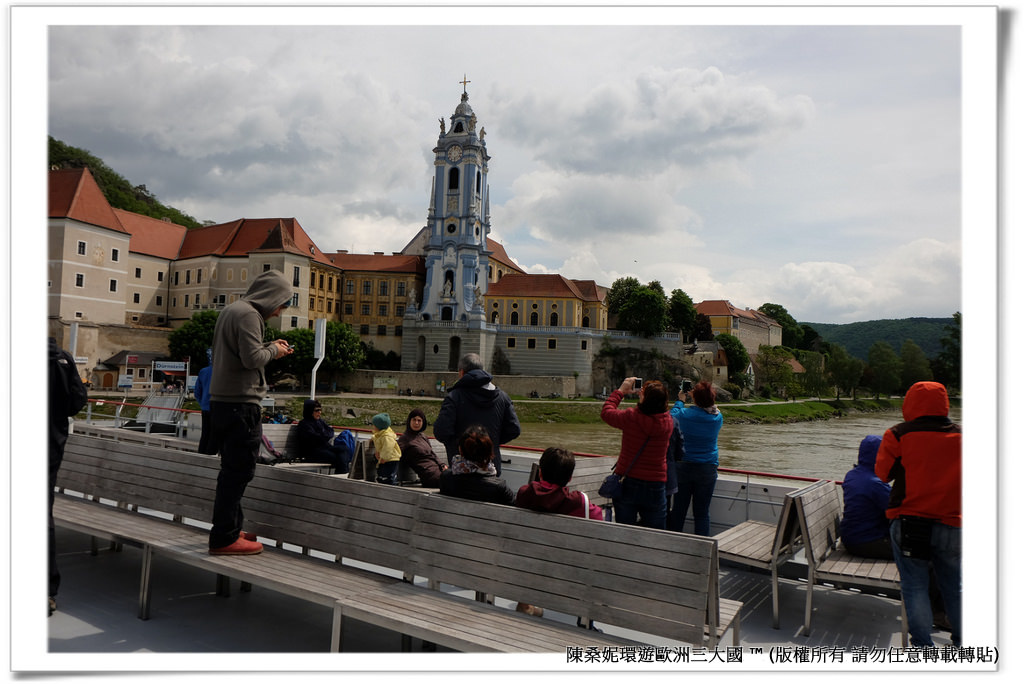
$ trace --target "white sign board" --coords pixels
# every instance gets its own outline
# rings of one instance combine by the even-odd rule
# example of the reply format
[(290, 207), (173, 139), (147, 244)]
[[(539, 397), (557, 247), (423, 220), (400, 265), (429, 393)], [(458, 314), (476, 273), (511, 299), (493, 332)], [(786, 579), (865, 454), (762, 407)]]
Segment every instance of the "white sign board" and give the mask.
[(161, 371), (186, 371), (186, 362), (156, 361), (154, 364), (154, 370)]
[(75, 356), (73, 361), (77, 364), (87, 364), (89, 360), (89, 356)]
[(326, 334), (326, 319), (322, 318), (315, 320), (315, 333), (313, 358), (317, 359), (321, 359), (325, 357)]
[(126, 374), (120, 374), (118, 377), (118, 389), (122, 389), (124, 388), (131, 389), (133, 386), (133, 377)]

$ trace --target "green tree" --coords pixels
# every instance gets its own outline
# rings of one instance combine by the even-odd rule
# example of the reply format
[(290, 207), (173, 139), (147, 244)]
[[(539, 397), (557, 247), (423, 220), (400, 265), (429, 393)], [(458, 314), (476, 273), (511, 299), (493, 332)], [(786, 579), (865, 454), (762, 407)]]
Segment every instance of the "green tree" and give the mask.
[(771, 393), (778, 394), (779, 390), (787, 387), (793, 381), (793, 370), (788, 361), (793, 357), (783, 347), (779, 346), (760, 345), (755, 361), (759, 370), (762, 387), (768, 388)]
[(656, 287), (642, 286), (632, 291), (628, 300), (620, 307), (618, 323), (619, 329), (629, 330), (635, 334), (645, 337), (650, 337), (661, 333), (665, 330), (668, 320), (668, 310), (667, 303), (664, 293), (660, 289), (660, 284), (655, 283)]
[(961, 312), (954, 312), (953, 317), (953, 323), (944, 327), (945, 334), (940, 340), (941, 351), (937, 354), (933, 366), (935, 379), (943, 383), (950, 389), (959, 389), (961, 382), (961, 365), (962, 361), (961, 340), (962, 317)]
[(618, 315), (633, 293), (641, 287), (641, 283), (635, 277), (623, 277), (614, 281), (606, 296), (606, 302), (608, 309), (609, 315)]
[(933, 377), (928, 359), (922, 349), (913, 340), (907, 339), (901, 347), (900, 356), (902, 368), (901, 375), (901, 386), (904, 392), (917, 382), (922, 381), (930, 381)]
[(832, 349), (831, 354), (826, 362), (826, 372), (832, 383), (836, 388), (836, 395), (837, 401), (843, 392), (856, 398), (856, 391), (864, 371), (864, 364), (861, 360), (849, 355), (844, 348), (835, 344)]
[(870, 348), (868, 354), (868, 364), (871, 370), (871, 379), (870, 386), (876, 397), (883, 395), (887, 396), (897, 391), (900, 387), (902, 367), (901, 360), (889, 343), (881, 340), (874, 343)]
[(680, 289), (674, 289), (671, 294), (668, 305), (668, 316), (671, 328), (678, 329), (683, 340), (693, 339), (696, 327), (697, 312), (694, 304), (689, 295)]
[[(364, 353), (357, 333), (347, 324), (331, 321), (327, 321), (325, 329), (325, 357), (318, 369), (318, 374), (343, 375), (356, 369), (363, 363)], [(282, 332), (268, 328), (264, 339), (268, 341), (279, 337), (286, 340), (296, 348), (292, 354), (272, 362), (268, 367), (268, 373), (274, 375), (287, 372), (304, 379), (310, 377), (316, 361), (314, 357), (315, 334), (313, 330), (302, 328)]]
[[(726, 333), (722, 333), (715, 336), (714, 340), (719, 343), (726, 355), (728, 360), (728, 372), (731, 380), (737, 375), (745, 372), (750, 363), (749, 356), (745, 348), (738, 338)], [(736, 384), (744, 385), (740, 381)]]
[(829, 387), (825, 371), (825, 356), (815, 351), (804, 350), (798, 353), (798, 359), (806, 370), (801, 379), (803, 390), (807, 396), (820, 397)]
[(694, 332), (694, 339), (697, 341), (711, 341), (714, 337), (713, 329), (709, 317), (704, 314), (698, 313), (696, 317)]
[(190, 373), (194, 374), (207, 365), (206, 350), (212, 347), (214, 330), (219, 314), (217, 310), (203, 310), (193, 313), (192, 317), (181, 326), (168, 334), (168, 346), (171, 358), (178, 359), (190, 358)]
[(800, 325), (781, 304), (765, 303), (758, 308), (758, 311), (768, 316), (781, 325), (782, 329), (782, 346), (793, 348), (798, 348), (802, 342), (804, 332)]

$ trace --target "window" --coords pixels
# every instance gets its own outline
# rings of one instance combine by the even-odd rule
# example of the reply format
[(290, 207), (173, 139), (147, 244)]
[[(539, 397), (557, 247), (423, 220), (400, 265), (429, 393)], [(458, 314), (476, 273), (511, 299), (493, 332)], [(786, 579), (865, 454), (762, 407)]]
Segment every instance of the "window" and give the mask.
[(263, 267), (263, 272), (266, 272), (272, 269), (270, 264), (264, 264)]
[(310, 285), (309, 283), (310, 288), (316, 287), (315, 286), (316, 280), (316, 274), (311, 272), (310, 277)]
[(369, 316), (370, 314), (370, 305), (368, 304), (362, 304), (361, 307), (361, 315), (365, 316)]
[(146, 376), (146, 368), (142, 367), (138, 369), (138, 378), (143, 380)]
[(516, 338), (512, 337), (508, 337), (510, 338), (507, 338), (507, 348), (515, 348), (516, 344)]
[(191, 283), (191, 269), (187, 269), (185, 273), (185, 284), (187, 285)]
[(329, 276), (328, 279), (327, 291), (329, 292), (333, 290), (334, 286), (334, 281), (333, 276)]
[(294, 329), (298, 327), (298, 317), (294, 316), (293, 316), (291, 317), (290, 318), (290, 326), (293, 330)]
[(372, 281), (367, 280), (363, 282), (362, 294), (367, 295), (372, 295)]
[(587, 350), (587, 340), (582, 340), (581, 343), (581, 350), (583, 350), (583, 351)]
[(84, 286), (84, 274), (78, 273), (75, 276), (75, 286), (80, 288)]
[(395, 315), (396, 317), (400, 317), (404, 316), (405, 310), (405, 306), (403, 305), (396, 305), (395, 310)]
[(109, 291), (112, 292), (117, 292), (117, 280), (115, 279), (110, 279), (109, 284)]
[(298, 287), (300, 283), (300, 268), (296, 265), (293, 269), (293, 286)]
[(388, 296), (389, 286), (388, 281), (380, 281), (378, 291), (379, 296)]
[(535, 349), (536, 347), (536, 340), (532, 338), (528, 338), (527, 343), (528, 349)]
[(298, 307), (299, 305), (299, 294), (297, 293), (293, 293), (293, 294), (290, 306), (294, 307)]
[(346, 303), (344, 306), (344, 311), (345, 315), (352, 315), (353, 313), (353, 305), (350, 303)]
[(142, 277), (142, 272), (141, 268), (136, 267), (138, 268), (135, 268), (135, 276), (137, 279)]
[(164, 272), (160, 271), (159, 273), (158, 271), (157, 278), (158, 282), (163, 282), (164, 278)]
[(319, 274), (319, 289), (323, 289), (324, 287), (324, 276), (323, 274)]
[(386, 304), (381, 304), (378, 308), (378, 317), (386, 317), (388, 308)]
[(329, 314), (333, 312), (332, 310), (333, 300), (327, 300), (327, 313), (329, 313)]
[(190, 295), (186, 294), (184, 298), (184, 305), (186, 309), (189, 308), (190, 304)]
[(172, 302), (171, 304), (172, 308), (176, 308), (177, 306), (177, 298), (175, 297), (172, 298)]
[(394, 335), (399, 337), (402, 336), (403, 332), (402, 330), (402, 326), (396, 326), (394, 330)]
[(196, 308), (199, 308), (200, 304), (200, 294), (197, 293), (195, 296), (194, 304)]
[(377, 335), (380, 336), (386, 336), (387, 332), (387, 326), (385, 325), (378, 325), (377, 328)]
[(362, 324), (359, 331), (360, 335), (368, 335), (369, 333), (369, 325), (365, 324)]
[(87, 246), (85, 241), (77, 241), (77, 255), (86, 255)]
[(531, 313), (530, 320), (530, 326), (537, 326), (539, 323), (539, 318), (538, 313), (535, 311)]
[(111, 261), (114, 262), (118, 262), (119, 260), (119, 249), (117, 248), (112, 248), (111, 251)]
[(180, 272), (178, 271), (174, 271), (173, 285), (176, 286), (179, 284), (179, 278)]
[(83, 313), (81, 312), (75, 312), (75, 318), (79, 318), (79, 319), (83, 318)]
[(402, 297), (406, 295), (406, 282), (398, 282), (396, 285), (396, 296)]
[(556, 339), (550, 338), (552, 339), (548, 339), (548, 349), (552, 350), (556, 349)]
[(196, 283), (199, 284), (202, 282), (202, 270), (203, 269), (199, 268), (197, 270), (197, 274)]
[(555, 311), (550, 314), (550, 327), (554, 327), (558, 326), (558, 315)]
[(510, 315), (510, 325), (519, 325), (519, 316), (518, 312), (514, 311)]
[(309, 309), (313, 311), (315, 304), (315, 297), (311, 296), (309, 298)]
[(354, 294), (355, 290), (354, 280), (346, 280), (346, 294)]
[(448, 185), (448, 190), (457, 190), (459, 187), (459, 168), (453, 168), (449, 170)]
[(138, 293), (133, 293), (133, 303), (138, 304), (140, 303), (140, 294)]
[(157, 295), (155, 299), (155, 304), (158, 306), (162, 306), (163, 302), (163, 297), (159, 295)]

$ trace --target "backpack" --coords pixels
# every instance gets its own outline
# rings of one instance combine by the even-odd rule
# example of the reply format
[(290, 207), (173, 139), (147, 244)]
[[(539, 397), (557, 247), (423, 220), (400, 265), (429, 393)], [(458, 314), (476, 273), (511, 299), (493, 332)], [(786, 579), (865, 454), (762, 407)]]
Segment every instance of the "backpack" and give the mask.
[(356, 447), (356, 441), (352, 432), (348, 429), (344, 429), (336, 436), (333, 442), (334, 446), (343, 448), (346, 452), (345, 460), (348, 462), (352, 460)]
[(51, 408), (58, 409), (66, 416), (74, 416), (86, 405), (88, 397), (87, 391), (78, 374), (77, 369), (70, 354), (63, 350), (58, 350), (56, 356), (51, 356), (50, 380), (51, 388), (55, 395), (50, 400)]

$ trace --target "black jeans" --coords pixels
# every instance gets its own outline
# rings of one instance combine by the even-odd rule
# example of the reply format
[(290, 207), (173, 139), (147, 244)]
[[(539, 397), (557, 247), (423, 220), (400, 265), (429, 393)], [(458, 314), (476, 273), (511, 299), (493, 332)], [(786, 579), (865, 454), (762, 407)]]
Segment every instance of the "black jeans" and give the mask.
[(211, 402), (211, 447), (219, 449), (221, 460), (221, 466), (217, 481), (212, 524), (209, 540), (209, 548), (220, 548), (234, 543), (242, 530), (243, 516), (241, 502), (246, 486), (254, 478), (256, 461), (262, 438), (261, 410), (259, 405), (244, 403)]

